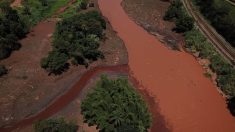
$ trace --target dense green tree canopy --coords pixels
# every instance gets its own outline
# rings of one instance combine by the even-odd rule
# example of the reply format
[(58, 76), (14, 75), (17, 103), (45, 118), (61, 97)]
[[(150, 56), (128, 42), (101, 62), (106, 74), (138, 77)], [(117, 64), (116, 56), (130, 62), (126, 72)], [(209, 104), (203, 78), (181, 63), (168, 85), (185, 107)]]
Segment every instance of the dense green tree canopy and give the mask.
[(16, 50), (20, 48), (20, 44), (16, 41), (19, 41), (17, 40), (25, 36), (28, 30), (27, 26), (24, 23), (19, 16), (16, 10), (13, 10), (10, 6), (8, 2), (2, 2), (0, 8), (1, 12), (0, 19), (0, 59), (3, 59), (9, 56), (13, 50)]
[(233, 47), (235, 47), (235, 21), (234, 17), (235, 11), (234, 6), (229, 5), (226, 1), (220, 0), (195, 0), (196, 3), (200, 8), (201, 13), (206, 17), (220, 34), (229, 42), (230, 42)]
[(102, 132), (129, 132), (133, 131), (138, 132), (147, 132), (147, 129), (150, 128), (151, 122), (151, 116), (149, 112), (145, 103), (141, 97), (133, 88), (129, 83), (127, 79), (120, 78), (115, 80), (109, 80), (106, 76), (102, 76), (100, 82), (99, 80), (94, 90), (94, 91), (88, 94), (87, 98), (83, 101), (81, 106), (82, 110), (82, 114), (84, 115), (85, 121), (90, 125), (97, 125), (98, 129)]
[[(54, 72), (58, 69), (62, 69), (64, 66), (64, 61), (71, 59), (73, 64), (77, 65), (80, 64), (84, 65), (87, 67), (91, 62), (95, 61), (100, 58), (104, 58), (104, 57), (101, 51), (99, 51), (99, 42), (103, 35), (103, 31), (106, 27), (106, 25), (105, 21), (99, 13), (95, 11), (91, 11), (86, 13), (73, 16), (65, 19), (57, 24), (56, 31), (54, 34), (53, 45), (53, 52), (47, 57), (50, 59), (43, 59), (42, 62), (42, 67), (46, 69), (49, 69), (49, 71)], [(62, 65), (53, 65), (56, 64), (60, 60), (62, 60), (56, 55), (63, 55), (64, 60), (63, 58), (63, 63), (59, 63)], [(65, 57), (64, 56), (67, 56), (67, 58)], [(52, 65), (49, 64), (54, 64)]]

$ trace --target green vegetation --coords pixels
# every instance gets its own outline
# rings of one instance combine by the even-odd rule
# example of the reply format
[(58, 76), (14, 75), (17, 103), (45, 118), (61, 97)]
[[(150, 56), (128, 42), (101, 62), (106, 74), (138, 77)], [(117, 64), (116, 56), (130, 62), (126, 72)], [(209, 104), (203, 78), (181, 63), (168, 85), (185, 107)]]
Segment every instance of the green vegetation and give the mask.
[(87, 66), (94, 61), (98, 60), (100, 58), (104, 58), (104, 57), (101, 51), (99, 51), (99, 42), (101, 38), (102, 40), (103, 35), (103, 31), (106, 27), (106, 25), (105, 21), (98, 12), (94, 11), (91, 11), (84, 14), (75, 15), (71, 17), (65, 19), (57, 24), (56, 31), (54, 34), (53, 46), (53, 50), (49, 55), (49, 56), (43, 59), (42, 58), (41, 66), (49, 71), (49, 72), (56, 73), (63, 71), (65, 65), (68, 60), (71, 60), (74, 65), (78, 65), (79, 64)]
[(60, 8), (66, 5), (69, 1), (70, 0), (23, 0), (22, 4), (23, 6), (17, 9), (19, 13), (20, 14), (22, 19), (24, 19), (25, 23), (26, 21), (28, 25), (32, 26), (37, 24), (37, 23), (43, 19), (51, 16)]
[(206, 39), (198, 30), (195, 29), (191, 31), (185, 33), (185, 47), (189, 49), (193, 52), (199, 52), (199, 56), (202, 58), (204, 58), (210, 60), (211, 64), (210, 65), (211, 69), (218, 75), (217, 80), (218, 84), (223, 92), (227, 95), (231, 96), (231, 97), (235, 96), (235, 69), (225, 60), (223, 58), (216, 50)]
[(235, 116), (235, 97), (231, 98), (228, 102), (228, 107), (230, 110), (233, 116)]
[(20, 48), (20, 44), (17, 42), (19, 39), (24, 37), (28, 31), (28, 29), (26, 25), (19, 16), (16, 10), (14, 10), (10, 7), (10, 3), (6, 2), (2, 2), (0, 8), (1, 12), (0, 19), (0, 60), (8, 57), (9, 55), (10, 57), (11, 52)]
[(61, 74), (64, 70), (68, 68), (68, 62), (67, 64), (68, 56), (66, 54), (55, 51), (51, 51), (53, 52), (50, 52), (47, 58), (43, 58), (41, 62), (41, 66), (46, 69), (50, 72), (57, 74)]
[(59, 14), (59, 17), (63, 18), (67, 18), (71, 17), (75, 15), (81, 10), (80, 6), (81, 4), (81, 0), (76, 0), (73, 4), (68, 7), (63, 13)]
[(0, 77), (6, 74), (7, 74), (8, 71), (4, 65), (0, 65)]
[(192, 18), (192, 17), (189, 16), (185, 11), (183, 7), (183, 5), (180, 0), (173, 0), (171, 3), (171, 4), (168, 9), (164, 17), (164, 20), (174, 20), (176, 24), (176, 28), (174, 30), (177, 32), (183, 32), (190, 31), (194, 26), (194, 22)]
[[(164, 20), (176, 20), (176, 30), (180, 30), (180, 32), (184, 32), (185, 40), (185, 47), (189, 50), (194, 53), (199, 51), (199, 57), (210, 60), (210, 67), (217, 75), (217, 83), (225, 95), (226, 94), (229, 98), (232, 98), (228, 105), (232, 114), (235, 110), (235, 107), (231, 107), (231, 102), (235, 104), (234, 102), (235, 94), (235, 69), (221, 56), (207, 39), (203, 36), (199, 30), (195, 29), (193, 25), (194, 21), (191, 17), (187, 17), (188, 16), (180, 1), (181, 0), (174, 0), (165, 15)], [(195, 0), (200, 7), (202, 13), (212, 21), (212, 25), (219, 26), (220, 29), (229, 34), (228, 36), (232, 37), (234, 40), (235, 28), (233, 23), (235, 18), (233, 16), (233, 21), (231, 17), (231, 10), (229, 14), (229, 10), (232, 8), (226, 6), (222, 7), (221, 5), (211, 4), (212, 3), (218, 3), (222, 0)], [(204, 75), (210, 77), (209, 73)], [(231, 28), (228, 31), (227, 28)], [(183, 18), (182, 16), (187, 16)]]
[(190, 31), (185, 33), (186, 48), (190, 49), (193, 52), (197, 52), (201, 53), (199, 54), (201, 58), (205, 58), (209, 60), (210, 60), (211, 64), (210, 65), (211, 69), (217, 74), (217, 81), (218, 85), (225, 94), (233, 98), (229, 101), (228, 106), (228, 107), (233, 115), (235, 115), (235, 100), (234, 102), (235, 94), (235, 69), (225, 60), (223, 58), (215, 49), (206, 39), (199, 31), (194, 29), (195, 30)]
[(78, 126), (74, 123), (71, 122), (67, 123), (64, 119), (60, 118), (62, 119), (51, 119), (39, 121), (34, 124), (34, 128), (35, 132), (77, 132), (78, 128)]
[(90, 125), (97, 125), (98, 129), (102, 132), (147, 132), (147, 129), (150, 128), (151, 122), (151, 116), (144, 101), (141, 97), (133, 88), (128, 82), (128, 80), (123, 78), (119, 78), (115, 80), (108, 79), (106, 76), (102, 76), (100, 82), (99, 80), (94, 89), (87, 97), (82, 103), (81, 107), (82, 111), (85, 121)]
[(87, 9), (88, 4), (88, 0), (81, 0), (80, 8), (83, 9)]
[(202, 14), (209, 20), (211, 24), (217, 31), (219, 33), (234, 47), (235, 47), (235, 39), (234, 34), (235, 36), (235, 8), (227, 2), (224, 0), (194, 0), (197, 6), (199, 6), (199, 8)]

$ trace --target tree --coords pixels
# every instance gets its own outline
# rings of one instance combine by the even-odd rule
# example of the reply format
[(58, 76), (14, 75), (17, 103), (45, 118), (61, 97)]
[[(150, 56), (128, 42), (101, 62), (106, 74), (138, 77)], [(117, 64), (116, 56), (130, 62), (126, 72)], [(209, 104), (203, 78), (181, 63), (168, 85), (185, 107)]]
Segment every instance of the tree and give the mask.
[(60, 119), (51, 119), (38, 121), (34, 124), (34, 128), (35, 132), (77, 132), (78, 128), (78, 126), (74, 123), (70, 122), (68, 123), (62, 118)]
[(84, 10), (87, 9), (88, 3), (88, 1), (86, 0), (81, 0), (80, 7), (80, 8)]
[(120, 78), (113, 80), (107, 78), (107, 76), (102, 76), (100, 81), (97, 82), (96, 86), (93, 91), (87, 95), (86, 99), (82, 101), (81, 110), (82, 108), (82, 113), (84, 117), (84, 121), (91, 125), (97, 125), (98, 129), (102, 132), (118, 131), (119, 132), (132, 132), (133, 129), (136, 132), (147, 132), (148, 128), (150, 128), (151, 122), (151, 116), (149, 112), (145, 103), (141, 97), (129, 84), (127, 79)]
[(235, 97), (232, 97), (232, 98), (228, 100), (228, 107), (232, 115), (235, 116)]
[(182, 15), (179, 19), (176, 20), (176, 31), (179, 32), (184, 32), (192, 30), (194, 26), (194, 23), (193, 18), (186, 15)]
[(172, 20), (174, 18), (179, 18), (181, 16), (182, 12), (182, 5), (183, 5), (180, 0), (173, 0), (171, 3), (171, 4), (165, 14), (164, 19), (165, 20)]
[(0, 77), (6, 74), (7, 74), (8, 71), (4, 65), (0, 65)]
[(26, 34), (28, 30), (28, 28), (21, 19), (18, 14), (17, 11), (11, 8), (8, 2), (2, 2), (4, 3), (0, 6), (2, 13), (1, 11), (2, 16), (0, 18), (0, 59), (3, 59), (8, 57), (9, 55), (10, 57), (11, 52), (20, 48), (20, 44), (16, 41), (18, 41), (18, 39), (23, 38)]
[(53, 51), (49, 53), (48, 57), (42, 59), (41, 62), (41, 67), (47, 69), (50, 73), (59, 74), (65, 70), (66, 68), (67, 70), (68, 64), (67, 65), (68, 56), (66, 54), (58, 52), (59, 51)]

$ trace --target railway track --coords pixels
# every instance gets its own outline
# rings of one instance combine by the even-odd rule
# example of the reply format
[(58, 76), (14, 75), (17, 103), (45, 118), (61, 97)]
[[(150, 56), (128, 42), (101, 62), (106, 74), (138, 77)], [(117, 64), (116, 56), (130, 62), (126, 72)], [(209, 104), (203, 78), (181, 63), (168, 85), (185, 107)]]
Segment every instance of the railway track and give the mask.
[(207, 23), (207, 22), (201, 15), (198, 11), (194, 9), (191, 1), (189, 0), (182, 0), (184, 5), (186, 8), (186, 9), (191, 15), (195, 20), (199, 28), (203, 33), (210, 41), (220, 54), (234, 66), (235, 66), (235, 49), (220, 35), (215, 30), (212, 26)]

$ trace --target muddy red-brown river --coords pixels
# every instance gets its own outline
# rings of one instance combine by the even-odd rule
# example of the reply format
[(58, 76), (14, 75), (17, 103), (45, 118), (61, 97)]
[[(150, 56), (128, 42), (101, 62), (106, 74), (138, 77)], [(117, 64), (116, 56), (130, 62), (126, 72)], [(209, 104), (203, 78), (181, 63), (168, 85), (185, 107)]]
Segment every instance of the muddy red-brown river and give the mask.
[[(217, 87), (207, 78), (203, 75), (204, 71), (202, 67), (198, 63), (193, 56), (184, 52), (173, 51), (167, 48), (159, 41), (138, 26), (129, 18), (120, 5), (122, 0), (99, 0), (99, 5), (103, 14), (110, 22), (114, 29), (125, 43), (128, 51), (129, 59), (129, 66), (135, 78), (144, 86), (145, 90), (153, 96), (155, 101), (158, 102), (160, 111), (167, 123), (170, 131), (175, 132), (235, 132), (235, 120), (230, 114), (226, 107), (225, 99), (217, 92)], [(152, 127), (152, 132), (157, 132), (157, 130)]]

